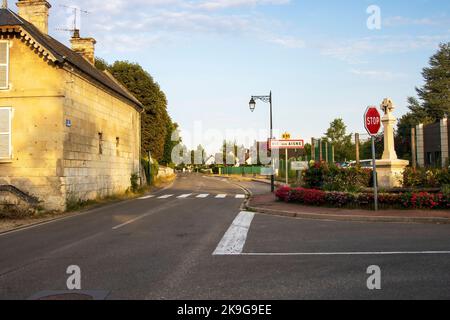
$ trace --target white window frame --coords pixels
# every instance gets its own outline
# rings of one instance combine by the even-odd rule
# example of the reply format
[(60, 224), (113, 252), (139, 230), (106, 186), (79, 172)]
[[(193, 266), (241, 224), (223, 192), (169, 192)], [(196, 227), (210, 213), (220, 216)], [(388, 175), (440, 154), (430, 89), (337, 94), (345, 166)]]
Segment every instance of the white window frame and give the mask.
[(12, 158), (12, 125), (13, 111), (12, 107), (0, 107), (0, 110), (5, 110), (5, 109), (9, 111), (9, 132), (0, 132), (0, 135), (9, 135), (9, 153), (8, 157), (4, 158), (5, 157), (0, 157), (0, 161), (5, 160), (11, 160)]
[(7, 40), (0, 40), (0, 43), (5, 43), (7, 44), (6, 57), (6, 64), (1, 64), (0, 62), (0, 66), (6, 66), (6, 87), (0, 87), (0, 90), (8, 90), (10, 86), (9, 85), (9, 73), (10, 55), (10, 42)]

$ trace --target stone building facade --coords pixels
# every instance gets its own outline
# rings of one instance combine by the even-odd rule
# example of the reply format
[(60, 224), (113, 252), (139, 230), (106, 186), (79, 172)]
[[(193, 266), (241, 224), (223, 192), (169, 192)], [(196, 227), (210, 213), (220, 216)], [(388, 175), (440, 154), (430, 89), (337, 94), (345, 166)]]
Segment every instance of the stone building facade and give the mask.
[(450, 123), (446, 117), (432, 124), (425, 125), (421, 124), (416, 127), (417, 137), (416, 147), (417, 151), (417, 162), (420, 167), (444, 167), (449, 166), (449, 152), (450, 130)]
[(95, 40), (91, 38), (80, 38), (78, 30), (72, 39), (72, 50), (48, 35), (48, 15), (51, 5), (45, 0), (19, 0), (17, 4), (19, 10), (17, 14), (5, 7), (0, 10), (0, 188), (0, 201), (24, 194), (39, 201), (41, 206), (50, 210), (65, 210), (68, 201), (92, 199), (123, 192), (130, 187), (130, 175), (140, 172), (140, 156), (141, 134), (140, 129), (142, 106), (137, 99), (116, 81), (110, 74), (97, 70), (94, 65), (94, 50)]

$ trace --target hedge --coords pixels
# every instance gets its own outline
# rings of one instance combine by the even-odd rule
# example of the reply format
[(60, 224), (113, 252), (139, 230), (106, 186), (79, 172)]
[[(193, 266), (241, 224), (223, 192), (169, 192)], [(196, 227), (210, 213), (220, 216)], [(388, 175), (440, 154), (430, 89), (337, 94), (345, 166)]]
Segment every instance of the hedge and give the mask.
[(331, 166), (326, 163), (322, 163), (316, 162), (307, 170), (303, 172), (303, 176), (304, 186), (307, 188), (316, 189), (320, 189), (328, 191), (336, 191), (357, 192), (364, 188), (371, 187), (373, 184), (372, 174), (370, 169), (365, 169), (356, 167), (346, 168), (342, 168), (332, 165)]
[[(323, 206), (361, 208), (372, 208), (374, 201), (374, 195), (370, 193), (331, 192), (315, 189), (299, 188), (281, 187), (276, 192), (277, 199), (281, 201), (290, 202), (314, 206)], [(450, 209), (450, 197), (441, 193), (434, 194), (425, 192), (417, 193), (402, 193), (398, 194), (390, 193), (385, 193), (379, 194), (379, 203), (381, 208), (394, 208), (417, 209)]]

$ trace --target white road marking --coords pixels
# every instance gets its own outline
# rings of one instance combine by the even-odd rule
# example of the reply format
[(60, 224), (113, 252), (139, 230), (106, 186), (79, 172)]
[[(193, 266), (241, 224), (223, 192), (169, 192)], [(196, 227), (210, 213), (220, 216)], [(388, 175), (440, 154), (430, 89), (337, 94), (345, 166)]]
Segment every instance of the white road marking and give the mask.
[(214, 255), (236, 255), (241, 254), (245, 244), (250, 226), (255, 214), (252, 212), (241, 211), (238, 215), (233, 222), (221, 240), (213, 254)]
[(197, 198), (206, 198), (210, 195), (208, 194), (201, 194), (196, 197)]
[(155, 197), (154, 195), (148, 195), (146, 196), (144, 196), (137, 199), (139, 200), (144, 200)]
[(158, 197), (158, 199), (165, 199), (169, 198), (173, 196), (173, 194), (170, 194), (166, 195)]
[(219, 199), (223, 199), (226, 198), (227, 194), (218, 194), (215, 198)]
[(238, 194), (240, 195), (236, 195), (235, 198), (238, 199), (244, 199), (246, 196), (243, 194)]
[(241, 253), (238, 255), (247, 256), (346, 256), (369, 255), (446, 255), (450, 254), (450, 251), (393, 251), (391, 252), (313, 252), (309, 253), (305, 252), (306, 253)]
[(182, 199), (190, 197), (192, 194), (192, 193), (188, 194), (184, 194), (177, 197), (177, 198)]

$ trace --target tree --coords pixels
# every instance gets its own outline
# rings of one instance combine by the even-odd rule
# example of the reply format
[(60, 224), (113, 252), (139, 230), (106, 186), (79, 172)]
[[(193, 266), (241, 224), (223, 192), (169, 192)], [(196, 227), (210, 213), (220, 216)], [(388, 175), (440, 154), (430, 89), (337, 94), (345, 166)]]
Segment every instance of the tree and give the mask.
[(450, 43), (445, 44), (441, 44), (437, 53), (430, 58), (429, 67), (423, 69), (422, 73), (425, 83), (422, 88), (416, 88), (420, 101), (413, 97), (408, 97), (408, 104), (409, 112), (399, 119), (396, 136), (396, 148), (399, 158), (411, 159), (411, 128), (421, 123), (425, 124), (432, 123), (450, 113)]
[[(167, 111), (167, 100), (165, 95), (158, 84), (154, 80), (151, 75), (147, 72), (138, 64), (125, 61), (117, 61), (108, 67), (108, 71), (132, 93), (144, 106), (144, 112), (141, 117), (142, 143), (142, 152), (146, 152), (151, 151), (153, 158), (169, 163), (165, 153), (165, 147), (167, 144), (168, 133), (172, 125), (172, 121)], [(99, 67), (105, 66), (99, 59)]]
[(412, 128), (421, 123), (428, 123), (432, 122), (432, 121), (424, 107), (420, 105), (420, 102), (416, 98), (412, 97), (408, 97), (408, 106), (409, 112), (401, 117), (398, 122), (397, 127), (395, 138), (395, 142), (397, 154), (401, 159), (406, 159), (411, 160), (411, 128)]
[(334, 145), (335, 151), (335, 161), (343, 161), (351, 159), (355, 157), (355, 147), (352, 142), (352, 134), (347, 134), (346, 132), (347, 128), (342, 118), (337, 118), (330, 123), (330, 126), (325, 134), (325, 141), (326, 141)]
[(421, 88), (416, 88), (417, 93), (423, 102), (423, 106), (428, 116), (434, 120), (442, 118), (447, 114), (450, 114), (450, 42), (445, 44), (441, 44), (437, 53), (431, 57), (429, 62), (430, 66), (426, 68), (424, 68), (422, 74), (426, 84)]
[[(361, 143), (360, 152), (361, 160), (372, 159), (372, 148), (371, 139), (369, 139), (364, 141)], [(375, 136), (375, 149), (376, 159), (381, 159), (382, 155), (384, 151), (384, 133), (382, 132)]]
[(172, 158), (172, 151), (175, 146), (182, 142), (182, 140), (179, 136), (179, 134), (178, 130), (179, 126), (177, 123), (173, 123), (170, 121), (167, 122), (167, 130), (164, 148), (163, 160), (162, 158), (161, 164), (168, 166), (169, 166), (173, 163)]

